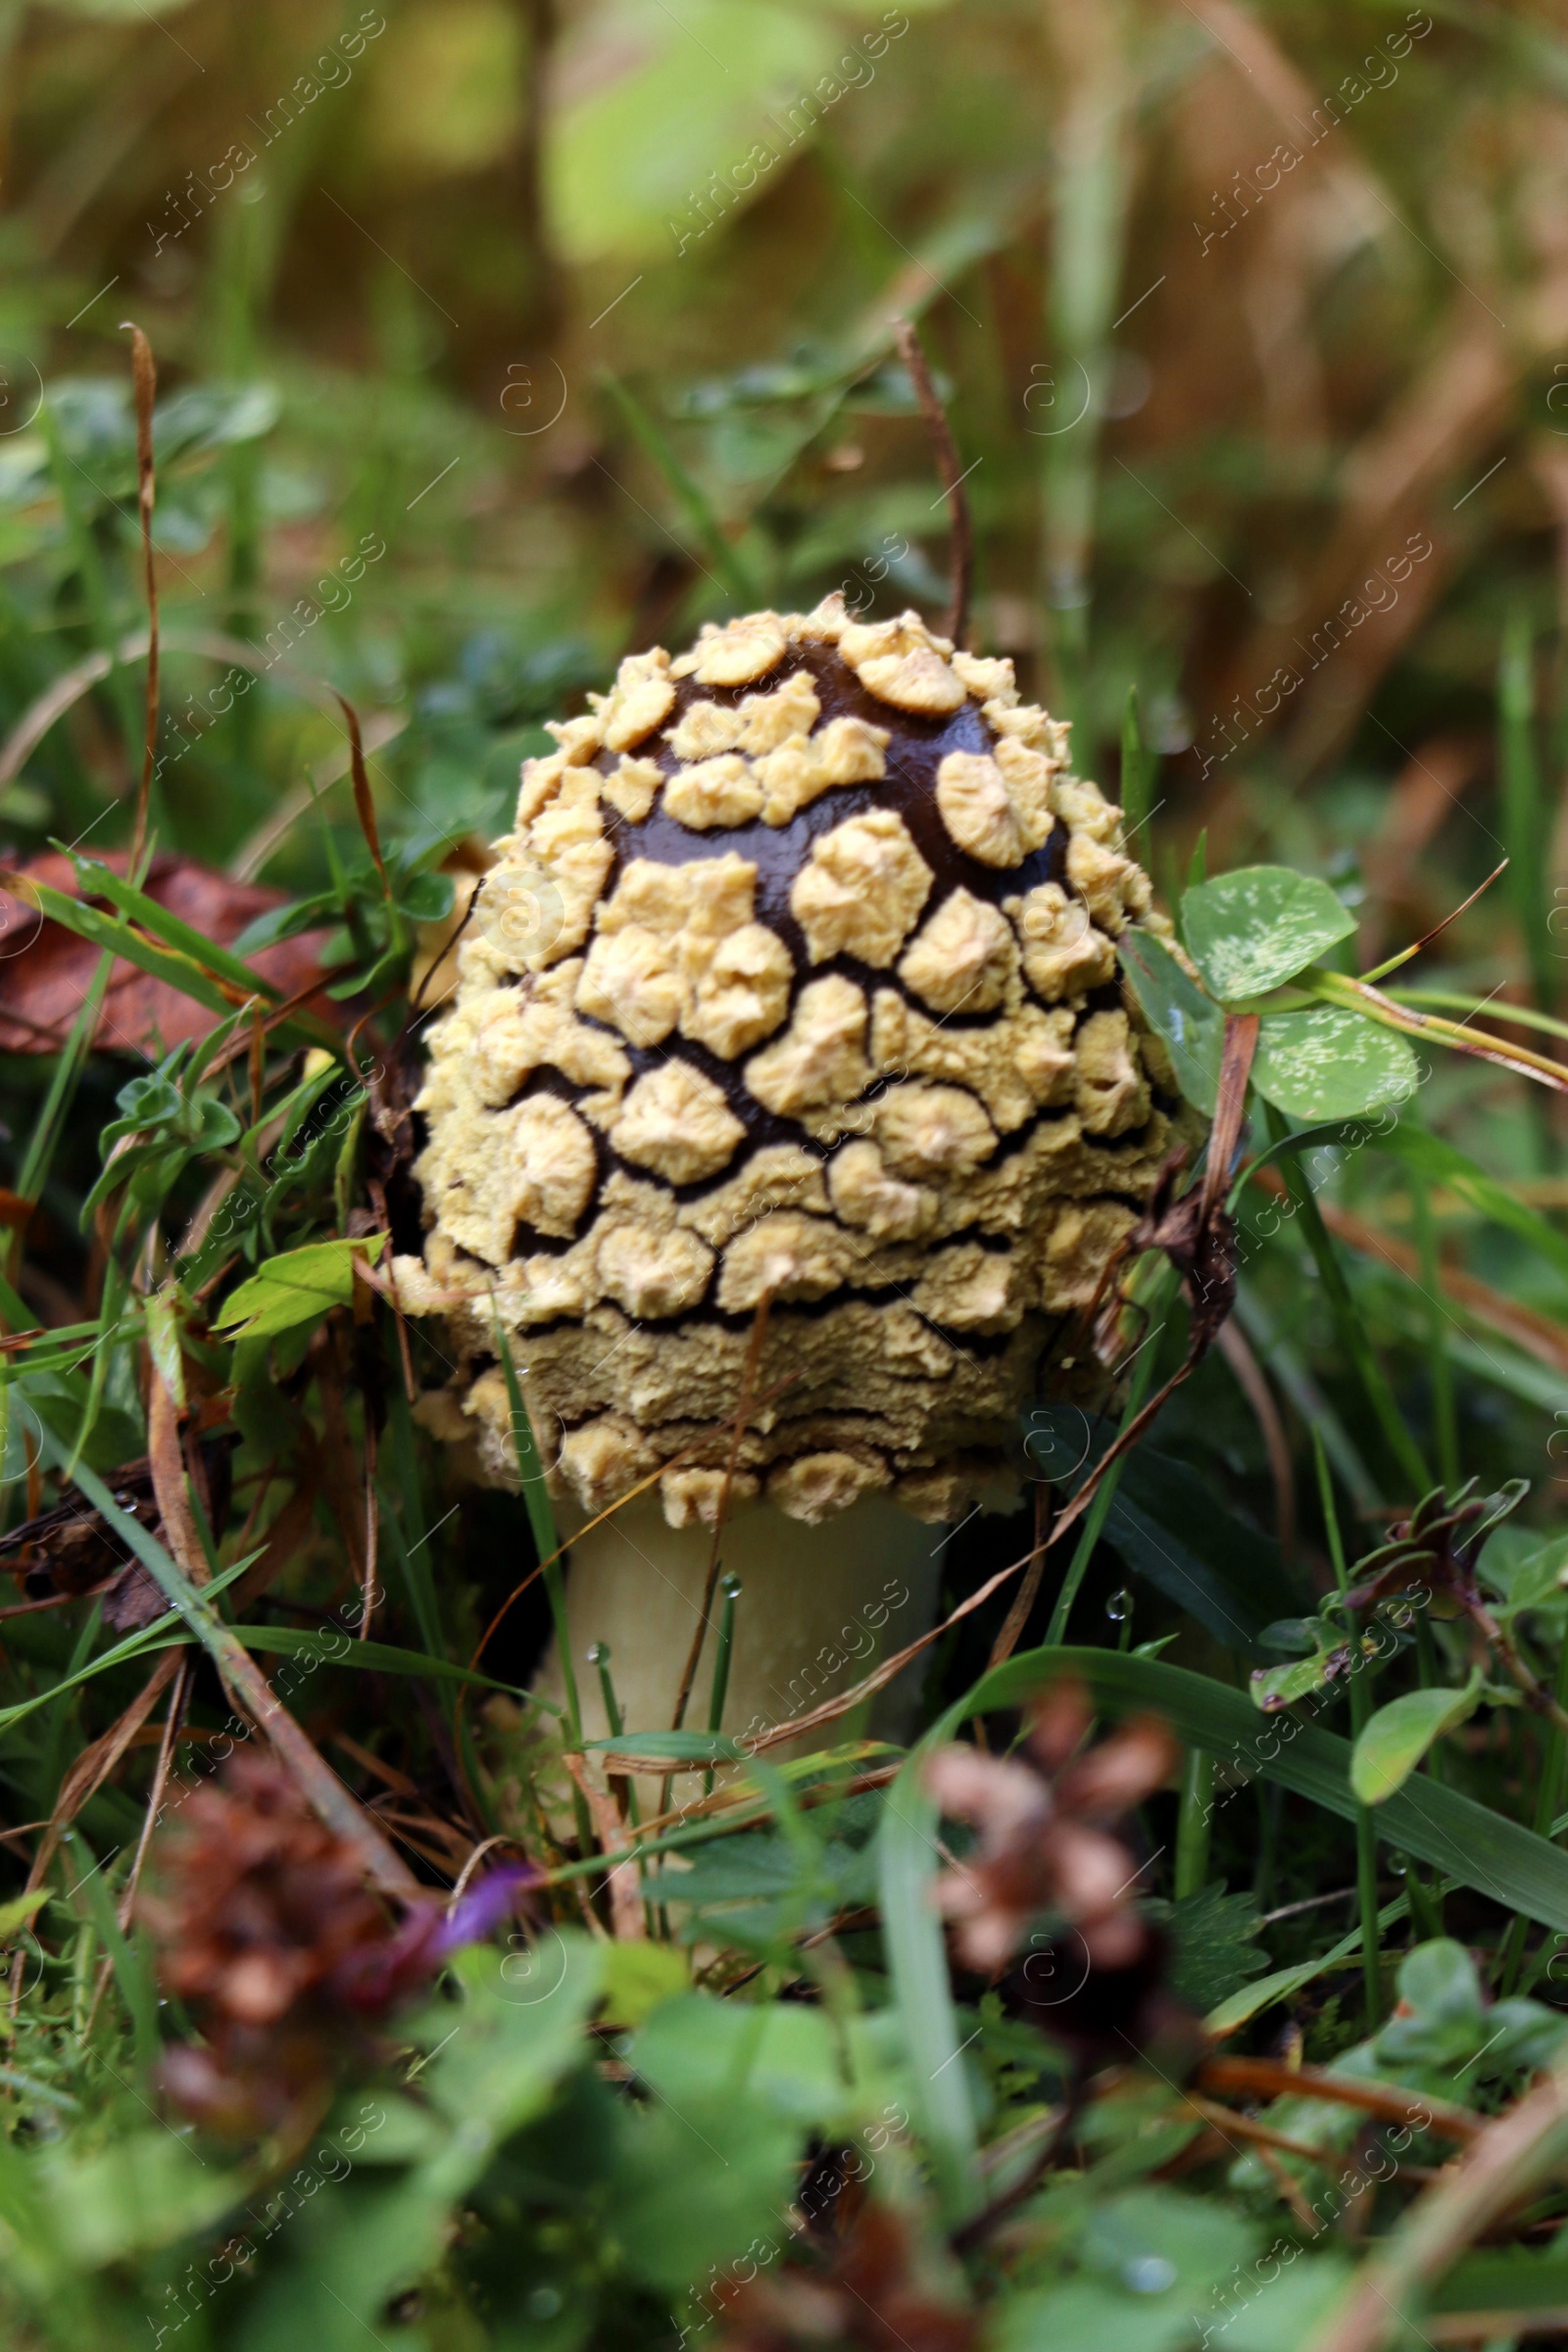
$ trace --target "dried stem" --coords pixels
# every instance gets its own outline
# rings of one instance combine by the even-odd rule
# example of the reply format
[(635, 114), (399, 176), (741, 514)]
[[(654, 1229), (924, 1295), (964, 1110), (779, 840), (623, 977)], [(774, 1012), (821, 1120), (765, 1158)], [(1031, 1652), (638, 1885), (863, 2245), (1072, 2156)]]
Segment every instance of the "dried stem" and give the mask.
[(987, 1671), (992, 1672), (1011, 1655), (1020, 1640), (1040, 1588), (1049, 1547), (1050, 1502), (1047, 1489), (1037, 1489), (1035, 1511), (1035, 1548), (1029, 1559), (1022, 1583), (1012, 1601), (988, 1661)]
[(951, 514), (952, 543), (950, 603), (942, 624), (943, 633), (956, 645), (962, 641), (967, 621), (973, 567), (973, 539), (972, 522), (958, 454), (948, 416), (936, 391), (927, 361), (912, 322), (902, 318), (894, 321), (900, 355), (911, 378), (931, 441)]
[[(418, 1882), (282, 1703), (232, 1630), (188, 1587), (186, 1598), (165, 1586), (209, 1651), (235, 1705), (264, 1733), (322, 1821), (359, 1853), (367, 1878), (383, 1891), (404, 1898), (416, 1893)], [(156, 1362), (149, 1377), (149, 1452), (156, 1497), (173, 1563), (192, 1588), (209, 1581), (206, 1560), (196, 1537), (178, 1446), (175, 1405)], [(144, 1560), (162, 1584), (170, 1573), (162, 1552)]]
[(334, 695), (343, 711), (349, 731), (352, 788), (357, 815), (388, 904), (393, 897), (379, 838), (378, 826), (369, 785), (359, 718), (352, 705), (334, 690)]

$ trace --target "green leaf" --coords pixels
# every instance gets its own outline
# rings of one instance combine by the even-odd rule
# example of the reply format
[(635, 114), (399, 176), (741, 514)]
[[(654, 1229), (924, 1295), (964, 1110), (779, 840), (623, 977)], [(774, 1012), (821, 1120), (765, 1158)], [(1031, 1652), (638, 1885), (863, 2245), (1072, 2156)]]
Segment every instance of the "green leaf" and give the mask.
[(1439, 1938), (1422, 1943), (1405, 1957), (1398, 1974), (1399, 2008), (1377, 2034), (1373, 2046), (1379, 2066), (1415, 2087), (1435, 2088), (1440, 2094), (1473, 2100), (1479, 2082), (1508, 2076), (1523, 2067), (1534, 2071), (1552, 2063), (1568, 2030), (1568, 2018), (1526, 1998), (1504, 1998), (1488, 2005), (1473, 1956), (1452, 1939)]
[[(84, 892), (94, 897), (104, 897), (150, 935), (211, 974), (274, 1004), (281, 1001), (283, 991), (251, 968), (233, 952), (222, 947), (135, 887), (98, 859), (76, 852), (72, 858)], [(58, 842), (53, 846), (64, 851), (67, 846)]]
[(662, 1731), (599, 1739), (584, 1743), (587, 1751), (654, 1758), (661, 1763), (706, 1765), (746, 1760), (748, 1752), (731, 1737), (714, 1733)]
[(668, 1944), (645, 1940), (610, 1942), (602, 1951), (605, 2019), (632, 2029), (641, 2026), (653, 2012), (690, 1989), (690, 1967), (684, 1954)]
[(1355, 930), (1355, 919), (1326, 883), (1280, 866), (1255, 866), (1221, 875), (1186, 891), (1182, 901), (1182, 931), (1188, 949), (1212, 995), (1227, 1004), (1264, 996), (1320, 959), (1329, 948)]
[[(1330, 1973), (1357, 1954), (1362, 1938), (1359, 1923), (1343, 1937), (1313, 1959), (1268, 1975), (1221, 2000), (1204, 2019), (1205, 2028), (1215, 2038), (1223, 2038), (1265, 2009), (1290, 2000), (1297, 1991), (1317, 1977)], [(1400, 1895), (1379, 1910), (1377, 1923), (1380, 1936), (1408, 1916), (1408, 1896)], [(1440, 1891), (1446, 1891), (1451, 1882), (1440, 1882)]]
[(433, 2111), (430, 2151), (408, 2172), (384, 2180), (346, 2180), (291, 2220), (293, 2259), (264, 2271), (259, 2293), (238, 2326), (243, 2352), (356, 2352), (386, 2326), (385, 2305), (433, 2268), (452, 2235), (452, 2217), (491, 2163), (501, 2140), (545, 2112), (563, 2082), (587, 2060), (590, 2046), (583, 2029), (603, 1983), (601, 1953), (582, 1933), (549, 1930), (528, 1970), (507, 1974), (514, 1956), (481, 1946), (457, 1955), (448, 1967), (463, 1988), (462, 2004), (437, 2003), (409, 2034), (434, 2052), (422, 2079)]
[[(517, 1688), (428, 1653), (371, 1640), (361, 1640), (338, 1628), (329, 1637), (326, 1629), (261, 1625), (237, 1625), (231, 1630), (247, 1648), (296, 1656), (312, 1657), (325, 1664), (451, 1681), (514, 1693)], [(328, 1637), (335, 1643), (329, 1652), (324, 1645)]]
[(540, 1968), (508, 1975), (509, 1957), (489, 1946), (470, 1947), (450, 1964), (463, 1984), (464, 2000), (458, 2011), (439, 2003), (419, 2024), (413, 2036), (440, 2050), (424, 2077), (431, 2102), (474, 2144), (473, 2178), (482, 2167), (487, 2151), (477, 2148), (476, 2125), (498, 2141), (543, 2109), (558, 2082), (589, 2054), (582, 2028), (603, 1986), (601, 1951), (581, 1931), (550, 1929)]
[(1334, 2252), (1301, 2259), (1299, 2248), (1286, 2241), (1229, 2291), (1230, 2315), (1222, 2308), (1208, 2339), (1226, 2352), (1301, 2352), (1301, 2347), (1319, 2340), (1319, 2331), (1352, 2277), (1353, 2262)]
[(214, 1326), (237, 1340), (253, 1341), (276, 1336), (349, 1301), (352, 1296), (356, 1252), (376, 1259), (385, 1244), (385, 1234), (358, 1239), (341, 1238), (303, 1247), (271, 1260), (230, 1294), (214, 1319)]
[(1542, 1540), (1539, 1531), (1506, 1524), (1495, 1529), (1483, 1545), (1477, 1564), (1480, 1577), (1502, 1598), (1504, 1615), (1564, 1600), (1568, 1571), (1568, 1537), (1558, 1536)]
[(43, 1905), (54, 1898), (54, 1890), (44, 1887), (19, 1896), (0, 1906), (0, 1942), (8, 1940), (18, 1929), (25, 1926)]
[(926, 1734), (889, 1789), (879, 1842), (880, 1906), (894, 1997), (910, 2065), (913, 2117), (929, 2154), (946, 2219), (951, 2227), (978, 2209), (983, 2199), (976, 2121), (965, 2070), (941, 1924), (930, 1894), (939, 1865), (937, 1803), (922, 1780), (924, 1760), (966, 1718), (967, 1702), (959, 1701)]
[(1484, 1682), (1479, 1670), (1474, 1670), (1461, 1691), (1434, 1689), (1405, 1693), (1373, 1713), (1355, 1741), (1350, 1776), (1354, 1793), (1364, 1804), (1379, 1805), (1399, 1788), (1436, 1741), (1449, 1730), (1468, 1719), (1479, 1702)]
[(789, 2201), (807, 2130), (760, 2094), (731, 2087), (716, 2095), (682, 2082), (674, 2103), (664, 2098), (618, 2111), (615, 2160), (608, 2182), (610, 2220), (627, 2267), (642, 2283), (669, 2294), (688, 2286), (710, 2268), (735, 2260), (757, 2239), (776, 2243), (780, 2213)]
[[(1431, 2288), (1426, 2308), (1434, 2312), (1536, 2312), (1568, 2307), (1568, 2255), (1551, 2251), (1540, 2253), (1516, 2247), (1505, 2252), (1489, 2251), (1467, 2255)], [(1513, 2340), (1510, 2329), (1487, 2330), (1490, 2339)]]
[(147, 2129), (84, 2156), (66, 2150), (51, 2153), (45, 2165), (58, 2226), (73, 2259), (94, 2268), (169, 2244), (211, 2224), (244, 2192), (244, 2178), (206, 2164), (170, 2130)]
[(691, 2096), (718, 2103), (728, 2090), (754, 2093), (772, 2111), (806, 2128), (826, 2123), (843, 2106), (846, 2094), (833, 2025), (825, 2010), (801, 2003), (747, 2003), (694, 1991), (663, 2002), (634, 2038), (628, 2056), (635, 2071), (658, 2094), (678, 2108)]
[(1176, 2352), (1201, 2337), (1201, 2325), (1227, 2276), (1242, 2271), (1258, 2247), (1259, 2229), (1216, 2202), (1152, 2184), (1106, 2200), (1092, 2208), (1080, 2248), (1084, 2274), (1063, 2284), (1003, 2306), (994, 2342), (1000, 2352)]
[(43, 915), (94, 946), (116, 955), (222, 1016), (232, 1011), (230, 1000), (215, 980), (191, 958), (148, 943), (128, 922), (86, 905), (45, 883), (31, 880), (26, 885)]
[(1196, 2339), (1189, 2313), (1182, 2302), (1137, 2295), (1097, 2279), (1075, 2278), (1054, 2287), (1009, 2298), (999, 2307), (988, 2342), (995, 2352), (1185, 2352)]
[(1275, 1713), (1327, 1687), (1346, 1672), (1349, 1662), (1349, 1643), (1343, 1640), (1317, 1648), (1312, 1655), (1276, 1668), (1253, 1671), (1249, 1680), (1249, 1696), (1261, 1713)]
[(1313, 1121), (1343, 1120), (1406, 1099), (1420, 1084), (1419, 1062), (1407, 1041), (1396, 1031), (1343, 1006), (1315, 1005), (1305, 1009), (1269, 1014), (1262, 1019), (1250, 1080), (1258, 1093), (1292, 1117)]
[(1148, 1021), (1169, 1049), (1183, 1096), (1210, 1117), (1214, 1114), (1223, 1046), (1224, 1016), (1219, 1006), (1201, 993), (1173, 954), (1153, 933), (1132, 927), (1122, 936), (1117, 953), (1125, 976)]
[(876, 1869), (871, 1838), (880, 1815), (880, 1797), (867, 1791), (838, 1809), (835, 1830), (807, 1861), (791, 1839), (776, 1834), (755, 1833), (718, 1841), (698, 1852), (690, 1867), (645, 1876), (644, 1891), (650, 1901), (681, 1906), (684, 1916), (681, 1933), (690, 1942), (720, 1937), (761, 1952), (777, 1937), (797, 1932), (808, 1911), (823, 1918), (875, 1901)]
[[(613, 254), (627, 260), (674, 259), (683, 251), (706, 256), (719, 241), (726, 217), (787, 177), (791, 156), (803, 150), (824, 109), (810, 93), (839, 50), (832, 28), (773, 0), (686, 0), (675, 16), (639, 12), (636, 38), (604, 48), (578, 98), (555, 112), (547, 165), (552, 216), (564, 255), (576, 264)], [(728, 161), (735, 176), (721, 196), (706, 185), (719, 159)]]
[(1261, 1922), (1251, 1893), (1230, 1894), (1218, 1880), (1174, 1902), (1159, 1900), (1146, 1903), (1147, 1914), (1164, 1927), (1171, 1943), (1171, 1956), (1167, 1980), (1176, 1994), (1200, 2011), (1229, 1995), (1269, 1967), (1267, 1954), (1255, 1941)]

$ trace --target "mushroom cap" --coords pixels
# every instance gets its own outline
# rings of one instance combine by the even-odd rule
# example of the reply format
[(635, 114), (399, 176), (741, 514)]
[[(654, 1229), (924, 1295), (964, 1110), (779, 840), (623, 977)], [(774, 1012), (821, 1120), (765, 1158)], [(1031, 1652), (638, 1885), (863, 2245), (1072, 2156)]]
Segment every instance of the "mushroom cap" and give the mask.
[(861, 623), (834, 596), (807, 616), (761, 612), (704, 630), (690, 652), (632, 655), (587, 714), (551, 727), (557, 750), (524, 763), (515, 832), (499, 842), (459, 949), (456, 995), (431, 1033), (419, 1175), (429, 1229), (424, 1258), (395, 1261), (406, 1309), (445, 1314), (459, 1359), (453, 1390), (494, 1476), (516, 1475), (494, 1318), (508, 1330), (549, 1481), (594, 1511), (658, 1471), (673, 1524), (713, 1515), (739, 1397), (760, 1302), (771, 1302), (753, 1393), (764, 1400), (743, 1435), (735, 1490), (816, 1521), (875, 1487), (933, 1521), (1005, 1490), (1020, 1409), (1042, 1385), (1069, 1386), (1048, 1361), (1152, 1193), (1180, 1112), (1168, 1059), (1121, 996), (1112, 942), (1150, 909), (1150, 882), (1123, 848), (1119, 811), (1067, 768), (1067, 727), (1019, 701), (1010, 663), (958, 652), (913, 614)]

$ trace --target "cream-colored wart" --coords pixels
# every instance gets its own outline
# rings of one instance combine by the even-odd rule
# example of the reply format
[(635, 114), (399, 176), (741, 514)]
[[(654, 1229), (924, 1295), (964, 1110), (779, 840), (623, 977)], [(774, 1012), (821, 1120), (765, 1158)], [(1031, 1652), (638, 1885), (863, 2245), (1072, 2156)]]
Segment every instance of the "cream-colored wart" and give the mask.
[(911, 1297), (916, 1309), (934, 1324), (956, 1332), (994, 1334), (1017, 1327), (1026, 1305), (1018, 1262), (1011, 1250), (987, 1250), (975, 1242), (961, 1242), (933, 1254)]
[(714, 940), (690, 931), (681, 937), (682, 973), (690, 995), (680, 1016), (681, 1033), (732, 1061), (776, 1030), (787, 1012), (794, 972), (792, 959), (782, 941), (768, 927), (753, 922)]
[(1119, 934), (1129, 919), (1148, 911), (1152, 892), (1148, 879), (1132, 859), (1080, 832), (1070, 838), (1066, 861), (1067, 879), (1082, 898), (1095, 921), (1112, 934)]
[(983, 704), (994, 700), (1008, 710), (1016, 705), (1018, 700), (1013, 662), (1006, 658), (985, 658), (956, 649), (951, 656), (952, 666), (970, 696)]
[(863, 992), (843, 975), (830, 975), (803, 988), (787, 1032), (745, 1064), (746, 1088), (763, 1107), (781, 1116), (809, 1121), (814, 1113), (857, 1101), (872, 1074), (865, 1053), (867, 1006)]
[(839, 653), (869, 693), (885, 703), (926, 717), (946, 716), (962, 707), (967, 699), (967, 687), (947, 657), (954, 651), (949, 641), (934, 639), (918, 615), (910, 611), (893, 621), (871, 624), (851, 623), (841, 632)]
[(874, 1119), (875, 1141), (894, 1173), (917, 1183), (953, 1182), (967, 1177), (993, 1154), (998, 1140), (995, 1128), (979, 1102), (963, 1089), (948, 1086), (913, 1083), (892, 1088), (877, 1106)]
[(1106, 1273), (1137, 1220), (1133, 1210), (1119, 1202), (1095, 1202), (1086, 1204), (1067, 1203), (1056, 1210), (1045, 1248), (1040, 1273), (1042, 1303), (1052, 1313), (1086, 1307), (1094, 1303)]
[(680, 770), (666, 782), (663, 795), (663, 812), (689, 828), (699, 830), (737, 826), (753, 820), (761, 810), (765, 794), (747, 761), (737, 754), (726, 754)]
[(815, 843), (791, 891), (791, 909), (806, 935), (811, 962), (821, 962), (838, 954), (848, 954), (877, 969), (892, 964), (929, 895), (933, 875), (897, 811), (874, 809), (849, 820)]
[(656, 796), (663, 779), (658, 762), (650, 759), (635, 759), (622, 756), (615, 772), (605, 780), (601, 788), (603, 798), (628, 822), (638, 824), (644, 822), (652, 809)]
[(898, 965), (898, 977), (933, 1009), (943, 1014), (988, 1012), (1003, 1004), (1018, 964), (1018, 952), (1007, 920), (997, 908), (960, 887), (950, 894), (917, 934)]
[(1006, 737), (995, 745), (993, 754), (949, 753), (939, 765), (936, 798), (945, 826), (956, 845), (990, 867), (1011, 868), (1044, 843), (1054, 821), (1048, 799), (1051, 765), (1045, 757)]
[(694, 648), (671, 664), (671, 674), (677, 678), (691, 676), (704, 686), (731, 688), (752, 684), (777, 666), (788, 647), (787, 623), (771, 612), (745, 616), (721, 628), (706, 623)]
[(755, 1474), (737, 1469), (727, 1480), (725, 1472), (716, 1468), (689, 1467), (666, 1470), (659, 1483), (666, 1523), (676, 1530), (699, 1526), (710, 1530), (718, 1526), (726, 1497), (732, 1514), (757, 1498), (761, 1484)]
[(767, 1499), (787, 1515), (809, 1525), (818, 1525), (844, 1511), (868, 1493), (890, 1483), (890, 1475), (885, 1466), (837, 1450), (802, 1455), (772, 1471), (767, 1482)]
[(839, 716), (814, 735), (794, 734), (757, 760), (755, 772), (765, 793), (761, 813), (764, 822), (779, 827), (828, 790), (857, 783), (880, 781), (884, 776), (888, 732), (857, 717)]
[(852, 1244), (832, 1220), (781, 1210), (731, 1242), (724, 1250), (717, 1292), (717, 1304), (726, 1312), (752, 1311), (765, 1295), (782, 1303), (808, 1303), (825, 1297), (844, 1283), (853, 1263)]
[(715, 1175), (730, 1161), (745, 1133), (716, 1084), (686, 1061), (675, 1059), (635, 1081), (609, 1132), (610, 1144), (620, 1156), (664, 1178), (669, 1184), (684, 1185)]
[[(605, 837), (599, 799), (600, 778), (593, 769), (567, 769), (555, 796), (543, 807), (528, 826), (524, 847), (560, 896), (559, 929), (525, 959), (529, 969), (542, 969), (580, 947), (587, 935), (594, 911), (613, 861), (612, 846)], [(505, 866), (495, 869), (498, 876), (505, 872)]]
[(631, 925), (596, 938), (585, 962), (576, 990), (576, 1007), (594, 1019), (613, 1025), (632, 1044), (647, 1048), (661, 1043), (672, 1032), (687, 1005), (688, 992), (672, 940), (641, 925)]
[(688, 1312), (700, 1302), (708, 1286), (713, 1263), (712, 1253), (691, 1233), (677, 1227), (659, 1233), (641, 1224), (612, 1227), (598, 1244), (595, 1270), (605, 1292), (637, 1320), (658, 1320)]
[(1089, 911), (1081, 901), (1071, 899), (1058, 883), (1042, 883), (1022, 898), (1004, 901), (1004, 908), (1014, 920), (1021, 945), (1024, 974), (1032, 990), (1050, 1004), (1108, 983), (1115, 973), (1115, 952), (1112, 940), (1095, 927)]
[(669, 657), (661, 648), (645, 654), (628, 656), (621, 662), (613, 688), (608, 697), (589, 695), (589, 701), (600, 721), (603, 746), (611, 752), (622, 753), (633, 749), (663, 722), (675, 701), (675, 687), (669, 676)]
[(421, 1161), (421, 1180), (439, 1195), (444, 1225), (463, 1250), (491, 1266), (503, 1266), (512, 1258), (519, 1221), (554, 1239), (573, 1237), (590, 1200), (597, 1178), (597, 1155), (591, 1131), (575, 1111), (552, 1096), (533, 1097), (510, 1111), (474, 1115), (464, 1126), (455, 1152), (444, 1137)]
[(914, 1242), (933, 1230), (939, 1211), (939, 1195), (925, 1187), (901, 1180), (890, 1173), (876, 1144), (864, 1139), (844, 1144), (829, 1162), (828, 1181), (833, 1209), (843, 1224), (867, 1234), (873, 1241), (894, 1243)]
[(797, 735), (808, 735), (820, 713), (820, 704), (809, 671), (803, 669), (794, 672), (772, 693), (747, 696), (738, 707), (701, 701), (690, 706), (676, 725), (666, 731), (664, 741), (681, 761), (702, 761), (718, 755), (736, 752), (757, 756), (767, 754)]
[(1118, 1009), (1094, 1012), (1080, 1026), (1076, 1038), (1075, 1106), (1086, 1133), (1113, 1137), (1145, 1124), (1151, 1109), (1150, 1088), (1140, 1059), (1135, 1051), (1126, 1012)]
[(757, 868), (732, 854), (721, 858), (665, 868), (641, 859), (628, 868), (613, 899), (599, 910), (600, 930), (583, 966), (574, 1001), (579, 1011), (613, 1025), (632, 1044), (649, 1047), (662, 1043), (675, 1029), (731, 1060), (776, 1030), (786, 1014), (794, 969), (787, 948), (769, 928), (751, 920)]

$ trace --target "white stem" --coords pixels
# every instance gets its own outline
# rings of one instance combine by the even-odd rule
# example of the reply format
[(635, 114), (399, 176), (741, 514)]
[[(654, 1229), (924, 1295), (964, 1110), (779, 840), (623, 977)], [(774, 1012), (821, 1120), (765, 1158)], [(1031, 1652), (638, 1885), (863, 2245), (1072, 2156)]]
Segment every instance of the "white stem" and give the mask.
[[(764, 1503), (739, 1509), (723, 1531), (720, 1561), (742, 1583), (721, 1730), (752, 1739), (852, 1688), (886, 1657), (920, 1637), (933, 1623), (944, 1531), (913, 1519), (881, 1497), (868, 1495), (818, 1527), (806, 1526)], [(610, 1732), (597, 1671), (586, 1656), (594, 1643), (608, 1643), (614, 1693), (627, 1734), (669, 1730), (700, 1613), (713, 1541), (707, 1527), (671, 1529), (657, 1501), (639, 1498), (570, 1544), (565, 1599), (585, 1738), (602, 1738)], [(911, 1723), (925, 1662), (921, 1657), (872, 1701), (869, 1727), (878, 1736), (899, 1738)], [(716, 1592), (686, 1711), (685, 1729), (708, 1730), (722, 1596)], [(552, 1647), (540, 1684), (552, 1698), (562, 1696), (560, 1660)], [(834, 1743), (834, 1731), (771, 1749), (774, 1757)], [(858, 1711), (834, 1730), (847, 1739), (869, 1728)]]

